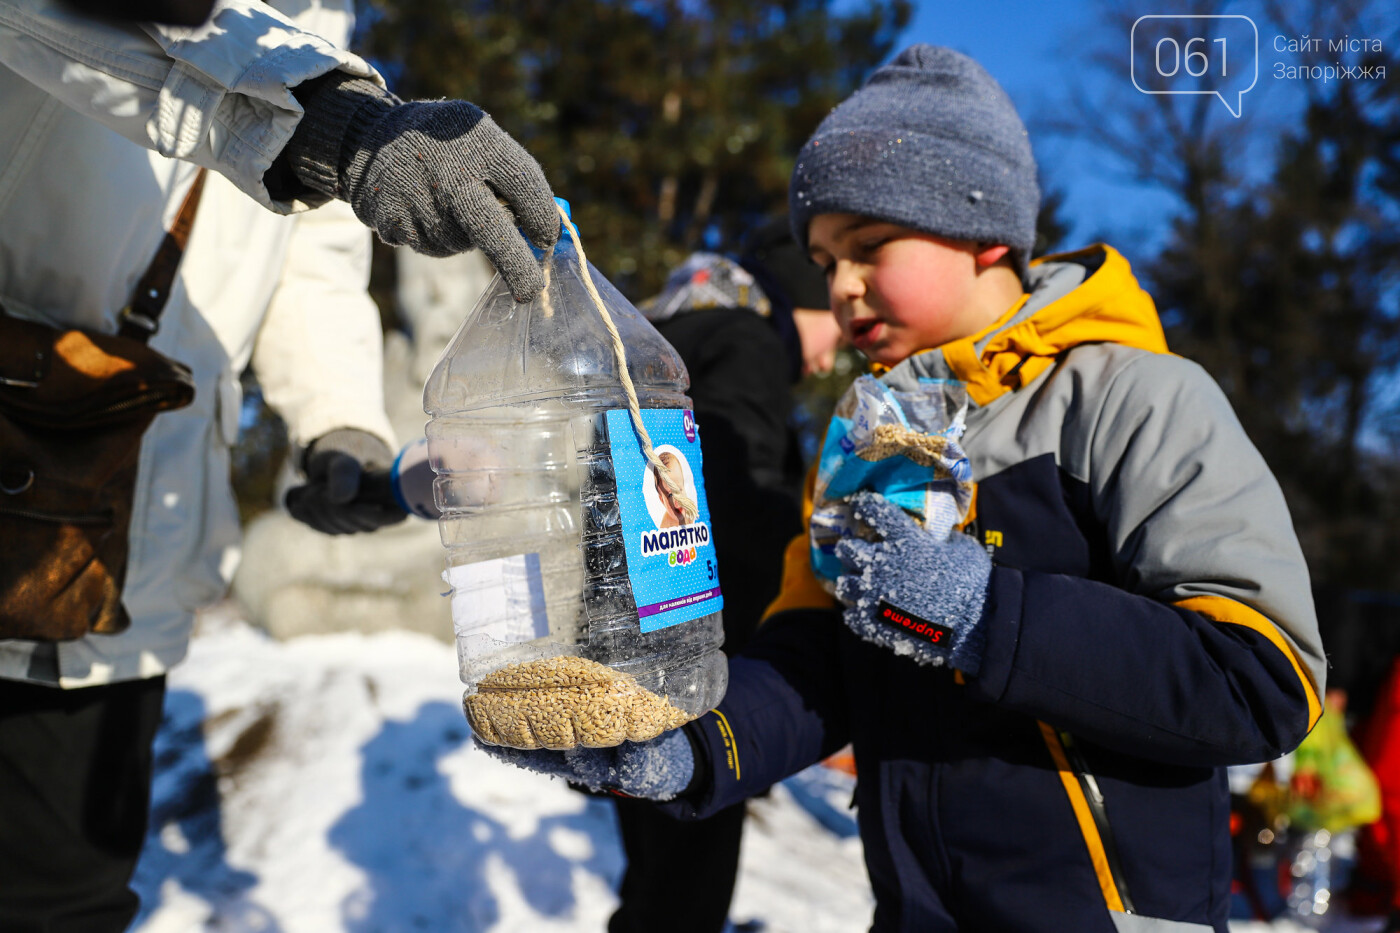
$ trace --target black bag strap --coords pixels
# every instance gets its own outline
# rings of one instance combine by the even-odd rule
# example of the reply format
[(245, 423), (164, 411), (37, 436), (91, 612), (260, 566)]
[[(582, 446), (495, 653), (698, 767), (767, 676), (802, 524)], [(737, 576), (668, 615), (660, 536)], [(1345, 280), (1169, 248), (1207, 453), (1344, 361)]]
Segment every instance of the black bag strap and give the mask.
[(206, 169), (200, 168), (170, 229), (163, 238), (154, 257), (135, 287), (127, 305), (119, 313), (119, 326), (118, 335), (145, 343), (158, 331), (160, 317), (163, 312), (192, 228), (206, 177)]

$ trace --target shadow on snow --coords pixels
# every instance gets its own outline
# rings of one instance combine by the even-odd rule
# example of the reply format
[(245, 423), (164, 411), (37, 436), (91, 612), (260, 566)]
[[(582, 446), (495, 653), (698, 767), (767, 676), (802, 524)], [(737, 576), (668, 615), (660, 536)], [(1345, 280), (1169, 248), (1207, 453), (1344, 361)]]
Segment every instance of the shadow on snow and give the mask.
[(231, 866), (227, 861), (217, 772), (207, 753), (203, 731), (206, 708), (201, 696), (193, 692), (173, 688), (166, 695), (161, 727), (154, 744), (155, 768), (149, 829), (143, 852), (132, 882), (142, 901), (134, 927), (138, 927), (161, 905), (166, 881), (175, 880), (182, 889), (206, 902), (211, 910), (211, 924), (223, 930), (280, 932), (278, 923), (266, 910), (251, 902), (246, 895), (259, 882), (256, 874)]
[[(566, 918), (577, 905), (572, 883), (575, 866), (600, 877), (612, 887), (623, 867), (610, 803), (589, 797), (581, 813), (541, 818), (532, 835), (512, 839), (505, 824), (458, 801), (439, 765), (441, 759), (458, 751), (470, 734), (459, 706), (444, 702), (428, 702), (408, 721), (389, 721), (362, 749), (363, 801), (345, 814), (330, 830), (329, 841), (370, 877), (366, 888), (350, 897), (344, 905), (345, 929), (357, 933), (406, 930), (484, 931), (500, 919), (500, 908), (487, 868), (495, 863), (510, 871), (522, 897), (534, 911), (549, 917)], [(550, 839), (560, 829), (588, 837), (588, 854), (577, 859), (561, 855)]]

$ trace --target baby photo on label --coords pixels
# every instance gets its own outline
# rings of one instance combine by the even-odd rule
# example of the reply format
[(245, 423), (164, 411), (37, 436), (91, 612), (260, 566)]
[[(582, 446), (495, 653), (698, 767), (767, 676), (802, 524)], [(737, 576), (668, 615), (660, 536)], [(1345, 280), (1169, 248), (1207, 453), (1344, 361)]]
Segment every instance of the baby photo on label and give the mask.
[(658, 529), (678, 527), (696, 522), (699, 510), (694, 474), (688, 461), (678, 449), (670, 445), (662, 445), (655, 448), (658, 460), (666, 467), (664, 474), (649, 463), (645, 471), (642, 493), (652, 519)]

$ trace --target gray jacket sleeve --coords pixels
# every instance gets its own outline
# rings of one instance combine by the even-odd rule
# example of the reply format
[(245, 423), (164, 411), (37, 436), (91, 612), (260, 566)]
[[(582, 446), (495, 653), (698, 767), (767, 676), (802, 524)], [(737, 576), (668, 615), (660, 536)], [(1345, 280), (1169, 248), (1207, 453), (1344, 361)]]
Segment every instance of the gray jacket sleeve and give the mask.
[[(1111, 564), (1111, 580), (996, 564), (983, 617), (987, 646), (981, 669), (967, 687), (978, 698), (1038, 719), (1096, 744), (1148, 760), (1209, 767), (1269, 760), (1294, 749), (1320, 717), (1325, 670), (1305, 565), (1279, 488), (1214, 382), (1200, 368), (1180, 358), (1101, 344), (1075, 350), (1059, 371), (1051, 391), (1023, 398), (1029, 419), (1009, 419), (1020, 440), (1035, 423), (1055, 425), (1055, 438), (1030, 438), (1037, 447), (1058, 442), (1058, 468), (1088, 487), (1089, 507)], [(1063, 404), (1063, 417), (1038, 416)]]
[(1089, 443), (1090, 481), (1096, 511), (1105, 522), (1122, 583), (1129, 591), (1188, 608), (1217, 621), (1257, 629), (1286, 652), (1311, 693), (1309, 707), (1324, 691), (1326, 660), (1321, 646), (1306, 566), (1281, 489), (1243, 429), (1220, 388), (1199, 365), (1172, 355), (1142, 354), (1122, 368), (1109, 386)]

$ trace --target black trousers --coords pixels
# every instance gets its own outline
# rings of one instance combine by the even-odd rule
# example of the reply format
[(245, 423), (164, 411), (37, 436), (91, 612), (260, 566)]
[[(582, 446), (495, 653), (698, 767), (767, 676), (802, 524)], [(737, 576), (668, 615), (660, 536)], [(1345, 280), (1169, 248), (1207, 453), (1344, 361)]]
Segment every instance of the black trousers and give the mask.
[(149, 808), (153, 741), (161, 719), (165, 680), (158, 678), (71, 690), (0, 680), (0, 929), (8, 933), (122, 933), (136, 915), (139, 900), (129, 886), (146, 832)]
[(627, 863), (619, 891), (620, 905), (610, 919), (607, 933), (721, 933), (726, 923), (737, 875), (745, 804), (739, 803), (700, 821), (678, 821), (664, 814), (647, 801), (615, 797), (616, 812)]

